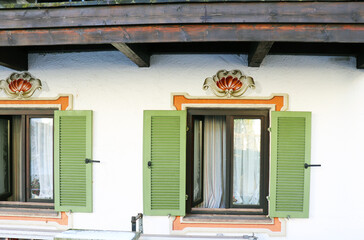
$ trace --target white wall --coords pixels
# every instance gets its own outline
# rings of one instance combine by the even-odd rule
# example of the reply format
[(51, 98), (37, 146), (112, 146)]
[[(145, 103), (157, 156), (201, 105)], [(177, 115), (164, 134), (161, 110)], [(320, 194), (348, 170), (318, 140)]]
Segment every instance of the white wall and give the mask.
[[(312, 111), (312, 163), (322, 163), (322, 168), (314, 168), (311, 172), (310, 219), (290, 219), (287, 224), (287, 239), (360, 239), (364, 209), (362, 205), (364, 194), (361, 187), (364, 164), (363, 158), (364, 114), (364, 71), (355, 69), (355, 59), (343, 57), (268, 56), (260, 68), (247, 68), (247, 56), (227, 55), (159, 55), (151, 57), (151, 68), (139, 68), (120, 53), (116, 51), (111, 52), (52, 54), (30, 54), (29, 59), (29, 73), (42, 80), (45, 87), (39, 97), (54, 97), (61, 93), (74, 94), (74, 109), (92, 109), (94, 113), (94, 140), (93, 151), (94, 159), (102, 160), (100, 164), (94, 164), (94, 213), (74, 214), (74, 228), (85, 229), (131, 230), (130, 217), (142, 211), (142, 118), (144, 109), (170, 109), (171, 101), (170, 92), (186, 92), (193, 96), (206, 96), (206, 92), (201, 89), (204, 79), (213, 75), (220, 69), (239, 69), (254, 78), (257, 86), (256, 90), (248, 90), (247, 96), (268, 96), (274, 93), (289, 93), (289, 111)], [(168, 233), (168, 217), (145, 218), (145, 232), (150, 233)], [(8, 77), (13, 71), (0, 66), (0, 80)], [(260, 234), (260, 239), (269, 238)]]

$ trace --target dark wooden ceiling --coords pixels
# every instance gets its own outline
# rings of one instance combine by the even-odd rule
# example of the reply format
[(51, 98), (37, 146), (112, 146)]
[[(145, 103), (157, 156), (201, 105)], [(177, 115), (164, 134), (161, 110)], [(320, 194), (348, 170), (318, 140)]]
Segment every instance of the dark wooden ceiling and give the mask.
[(48, 7), (0, 9), (0, 64), (19, 70), (27, 70), (27, 54), (31, 52), (58, 52), (81, 51), (118, 50), (122, 52), (140, 67), (148, 67), (150, 56), (154, 54), (186, 53), (222, 53), (249, 54), (249, 66), (258, 67), (267, 54), (324, 55), (356, 56), (358, 68), (364, 68), (363, 56), (364, 52), (364, 2), (350, 1), (341, 2), (337, 1), (287, 1), (283, 2), (271, 1), (225, 1), (182, 3), (173, 1), (168, 4), (149, 4), (93, 5), (85, 5), (74, 7)]

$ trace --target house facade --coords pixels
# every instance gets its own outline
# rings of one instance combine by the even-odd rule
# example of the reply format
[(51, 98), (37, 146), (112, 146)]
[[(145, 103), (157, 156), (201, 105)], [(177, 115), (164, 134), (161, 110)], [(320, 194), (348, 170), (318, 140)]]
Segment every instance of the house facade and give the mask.
[[(0, 238), (21, 239), (326, 239), (358, 238), (361, 233), (361, 157), (361, 125), (364, 115), (361, 108), (364, 74), (363, 70), (364, 4), (355, 1), (337, 2), (314, 2), (240, 1), (224, 3), (220, 2), (126, 3), (109, 2), (31, 3), (0, 3), (0, 129), (1, 133)], [(135, 230), (131, 221), (132, 217), (137, 217)]]

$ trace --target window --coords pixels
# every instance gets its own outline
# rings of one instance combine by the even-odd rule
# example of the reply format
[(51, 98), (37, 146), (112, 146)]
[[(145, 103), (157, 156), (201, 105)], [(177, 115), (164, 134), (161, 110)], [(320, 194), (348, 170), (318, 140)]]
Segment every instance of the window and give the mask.
[[(198, 206), (208, 199), (203, 195), (204, 179), (207, 174), (200, 169), (204, 169), (203, 154), (209, 154), (210, 148), (205, 148), (207, 139), (201, 134), (207, 126), (203, 119), (207, 116), (217, 116), (216, 119), (225, 119), (226, 129), (226, 142), (225, 146), (227, 159), (233, 155), (226, 163), (225, 172), (226, 181), (220, 185), (229, 190), (229, 194), (224, 194), (226, 200), (222, 201), (229, 208), (214, 208), (213, 211), (246, 211), (251, 214), (257, 213), (257, 208), (261, 215), (267, 211), (264, 204), (268, 205), (268, 216), (273, 217), (294, 217), (307, 218), (308, 214), (310, 175), (310, 168), (305, 168), (305, 163), (310, 164), (310, 146), (311, 112), (269, 112), (264, 110), (260, 113), (252, 111), (226, 112), (220, 109), (218, 113), (210, 111), (205, 113), (190, 110), (188, 118), (186, 110), (174, 111), (144, 110), (143, 174), (144, 215), (167, 216), (167, 215), (182, 216), (194, 210), (192, 206), (196, 207), (198, 211), (205, 209)], [(241, 145), (235, 146), (242, 136), (241, 125), (244, 124), (256, 126), (257, 132), (253, 131), (254, 139), (260, 139), (260, 154), (254, 154), (260, 156), (259, 173), (259, 196), (257, 201), (246, 204), (245, 200), (253, 199), (249, 191), (245, 192), (246, 187), (240, 188), (237, 184), (242, 182), (232, 180), (241, 178), (244, 171), (239, 170), (242, 161), (238, 160), (241, 153)], [(267, 126), (271, 127), (269, 144), (267, 134)], [(187, 119), (191, 128), (186, 135)], [(258, 151), (258, 147), (249, 147), (250, 151)], [(254, 185), (248, 181), (248, 189)], [(269, 166), (269, 180), (267, 178), (268, 164)], [(187, 152), (185, 147), (188, 141), (189, 145)], [(263, 199), (268, 195), (268, 203)], [(193, 129), (193, 137), (189, 134)], [(218, 177), (222, 179), (223, 173)]]
[(241, 110), (205, 109), (190, 109), (188, 113), (187, 122), (188, 126), (187, 141), (187, 212), (195, 213), (236, 214), (267, 214), (268, 179), (269, 137), (268, 132), (269, 110)]
[(0, 158), (1, 160), (0, 174), (3, 180), (1, 188), (0, 201), (33, 202), (53, 202), (53, 114), (54, 110), (2, 110), (0, 118), (1, 146)]
[(87, 162), (86, 159), (92, 159), (92, 111), (75, 111), (35, 110), (18, 110), (2, 109), (0, 115), (0, 208), (5, 212), (10, 210), (5, 207), (12, 207), (16, 205), (16, 209), (25, 213), (27, 208), (53, 208), (57, 211), (92, 212), (92, 163)]

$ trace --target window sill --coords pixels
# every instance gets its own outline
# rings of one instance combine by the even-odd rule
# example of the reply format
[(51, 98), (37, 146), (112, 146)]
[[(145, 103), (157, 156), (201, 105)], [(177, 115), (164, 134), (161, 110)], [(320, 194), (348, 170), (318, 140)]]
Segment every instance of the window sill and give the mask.
[(0, 201), (0, 216), (13, 216), (34, 217), (43, 217), (56, 218), (60, 216), (59, 212), (58, 212), (54, 210), (54, 204), (52, 203), (42, 203), (18, 202), (4, 201)]
[(274, 220), (264, 215), (230, 215), (210, 214), (188, 214), (182, 218), (180, 222), (187, 223), (207, 223), (238, 224), (274, 224)]
[(233, 215), (243, 215), (247, 216), (252, 215), (258, 215), (262, 216), (267, 214), (264, 214), (263, 209), (259, 208), (253, 209), (255, 208), (192, 208), (191, 210), (191, 214), (210, 214), (208, 215), (214, 214)]
[(171, 218), (172, 234), (189, 235), (198, 233), (205, 232), (216, 234), (228, 234), (232, 236), (236, 234), (251, 233), (264, 233), (270, 236), (285, 236), (286, 222), (284, 219), (274, 218), (271, 219), (263, 215), (247, 216), (249, 215), (221, 215), (215, 216), (211, 214), (206, 216), (202, 214), (201, 215), (195, 214), (195, 216), (188, 215), (184, 217), (177, 216), (173, 219)]

